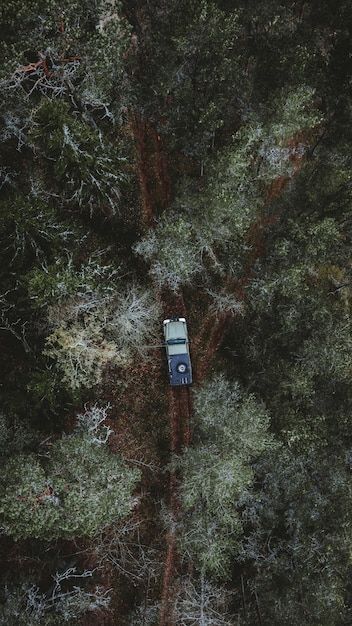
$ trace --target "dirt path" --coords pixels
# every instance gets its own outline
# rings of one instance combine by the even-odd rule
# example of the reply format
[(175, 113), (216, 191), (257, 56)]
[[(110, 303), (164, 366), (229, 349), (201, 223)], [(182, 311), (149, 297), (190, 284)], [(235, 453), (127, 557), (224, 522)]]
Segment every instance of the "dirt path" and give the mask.
[[(169, 477), (169, 498), (170, 528), (166, 538), (166, 554), (162, 585), (161, 604), (159, 620), (159, 626), (173, 626), (174, 622), (173, 615), (173, 610), (176, 588), (178, 563), (177, 542), (178, 525), (182, 516), (182, 510), (180, 492), (181, 479), (177, 470), (171, 469)], [(170, 448), (171, 460), (176, 456), (182, 454), (182, 450), (190, 444), (191, 438), (192, 394), (190, 387), (170, 387), (168, 393), (168, 405), (170, 440)], [(165, 318), (176, 315), (187, 317), (187, 311), (182, 294), (171, 294), (166, 291), (160, 294)]]
[(141, 206), (141, 225), (144, 230), (154, 227), (156, 223), (155, 219), (160, 210), (165, 208), (169, 204), (171, 195), (171, 183), (168, 168), (168, 161), (161, 137), (151, 123), (135, 112), (131, 112), (129, 116), (129, 124), (134, 141), (136, 154), (137, 168), (137, 173), (140, 190)]
[[(171, 188), (167, 157), (160, 137), (153, 127), (134, 113), (130, 118), (130, 125), (135, 142), (137, 170), (141, 199), (141, 227), (146, 230), (155, 227), (158, 212), (170, 206)], [(181, 478), (177, 469), (171, 469), (169, 476), (169, 507), (170, 523), (166, 539), (166, 552), (161, 591), (159, 626), (175, 626), (173, 612), (176, 593), (179, 564), (177, 545), (178, 528), (182, 515), (181, 499), (180, 494)], [(226, 330), (234, 314), (226, 311), (220, 315), (208, 314), (193, 344), (192, 357), (195, 366), (196, 382), (201, 383), (206, 377), (215, 355), (223, 341)], [(185, 448), (191, 444), (192, 397), (190, 388), (169, 388), (168, 394), (168, 408), (170, 439), (170, 460), (180, 455)], [(238, 280), (226, 279), (223, 287), (227, 292), (234, 293), (239, 301), (245, 301), (246, 288), (253, 276), (256, 261), (265, 254), (267, 230), (280, 219), (281, 211), (277, 210), (271, 216), (259, 215), (248, 231), (247, 238), (250, 249), (242, 278)], [(165, 318), (178, 315), (187, 318), (187, 308), (181, 294), (175, 294), (163, 289), (158, 295)], [(263, 205), (264, 207), (281, 195), (290, 182), (291, 178), (280, 176), (269, 185)], [(295, 145), (292, 140), (293, 176), (300, 170), (303, 158), (295, 149)]]
[[(137, 171), (141, 200), (141, 226), (145, 230), (155, 227), (156, 222), (155, 218), (160, 208), (166, 208), (170, 202), (171, 188), (167, 165), (167, 160), (160, 136), (153, 127), (136, 114), (130, 114), (130, 125), (135, 143)], [(173, 609), (176, 587), (178, 565), (177, 536), (178, 527), (182, 514), (180, 491), (180, 477), (177, 471), (172, 469), (169, 475), (169, 501), (170, 527), (166, 536), (166, 552), (162, 583), (159, 626), (174, 626)], [(170, 386), (168, 394), (168, 408), (170, 439), (170, 450), (171, 460), (176, 456), (180, 455), (185, 447), (189, 446), (191, 439), (192, 398), (190, 389), (186, 387), (174, 388)], [(188, 316), (182, 294), (174, 294), (167, 290), (163, 290), (157, 295), (163, 310), (164, 318), (175, 316)]]
[[(166, 538), (167, 548), (163, 578), (159, 626), (173, 626), (174, 622), (173, 610), (175, 595), (177, 588), (177, 574), (178, 564), (177, 541), (178, 525), (182, 517), (182, 508), (180, 494), (180, 485), (181, 478), (177, 470), (171, 469), (169, 479), (169, 497), (170, 529)], [(169, 410), (170, 424), (171, 458), (181, 454), (183, 449), (190, 444), (191, 436), (190, 424), (192, 411), (192, 403), (191, 390), (187, 387), (174, 388), (170, 386), (169, 393)]]

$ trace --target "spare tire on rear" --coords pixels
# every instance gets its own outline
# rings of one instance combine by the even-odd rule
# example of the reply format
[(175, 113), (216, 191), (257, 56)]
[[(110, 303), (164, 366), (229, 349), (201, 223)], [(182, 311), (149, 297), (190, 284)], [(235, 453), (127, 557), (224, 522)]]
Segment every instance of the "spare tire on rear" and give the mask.
[(176, 367), (177, 372), (183, 374), (187, 371), (187, 364), (182, 362), (180, 363), (178, 363)]

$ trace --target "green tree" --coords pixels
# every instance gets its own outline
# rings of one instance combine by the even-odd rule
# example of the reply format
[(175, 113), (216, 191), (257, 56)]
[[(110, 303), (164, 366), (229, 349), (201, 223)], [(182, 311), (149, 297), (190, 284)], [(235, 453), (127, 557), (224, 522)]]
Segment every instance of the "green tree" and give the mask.
[[(314, 133), (322, 118), (313, 101), (314, 92), (309, 87), (303, 86), (295, 90), (279, 94), (275, 99), (277, 109), (271, 119), (265, 123), (254, 115), (234, 136), (231, 145), (218, 155), (215, 162), (210, 162), (205, 182), (201, 191), (195, 189), (191, 181), (185, 185), (176, 200), (172, 211), (166, 212), (155, 229), (136, 245), (136, 251), (151, 263), (151, 276), (159, 286), (167, 286), (176, 291), (183, 285), (189, 285), (196, 280), (214, 277), (216, 285), (223, 277), (238, 278), (243, 275), (250, 243), (246, 240), (250, 226), (262, 215), (269, 216), (277, 210), (276, 204), (267, 198), (271, 183), (281, 177), (293, 176), (295, 159), (302, 158), (307, 151), (311, 141), (308, 137)], [(302, 140), (296, 143), (293, 139), (297, 133), (302, 133)]]
[(3, 601), (0, 605), (0, 622), (12, 626), (59, 626), (63, 623), (73, 625), (77, 619), (90, 612), (96, 614), (108, 607), (111, 599), (110, 595), (102, 586), (88, 587), (86, 583), (91, 581), (94, 571), (90, 570), (85, 570), (81, 573), (77, 571), (76, 567), (70, 567), (62, 571), (58, 571), (52, 576), (53, 581), (51, 590), (44, 592), (35, 584), (31, 581), (25, 580), (21, 583), (6, 585)]
[(45, 355), (53, 359), (63, 377), (65, 383), (70, 389), (74, 390), (99, 384), (102, 379), (104, 368), (110, 363), (124, 367), (128, 366), (137, 353), (141, 359), (149, 342), (157, 338), (155, 327), (160, 313), (158, 303), (152, 291), (137, 284), (129, 284), (121, 278), (122, 269), (117, 269), (112, 265), (105, 265), (95, 258), (88, 259), (80, 268), (76, 268), (71, 257), (67, 263), (56, 263), (43, 270), (36, 269), (28, 275), (28, 287), (35, 306), (45, 312), (46, 342)]
[(258, 488), (243, 497), (242, 520), (247, 529), (240, 552), (240, 557), (247, 565), (255, 568), (255, 574), (248, 582), (249, 597), (252, 605), (247, 624), (251, 623), (259, 607), (263, 623), (297, 625), (336, 625), (349, 622), (350, 611), (345, 596), (345, 587), (350, 565), (351, 535), (349, 528), (349, 520), (351, 512), (351, 484), (342, 450), (332, 452), (330, 447), (316, 446), (308, 441), (293, 444), (290, 448), (281, 448), (263, 457), (255, 466)]
[[(133, 490), (139, 477), (139, 471), (129, 468), (118, 454), (110, 452), (106, 444), (108, 438), (99, 413), (97, 421), (95, 408), (86, 412), (79, 422), (77, 432), (55, 441), (47, 457), (43, 461), (35, 454), (15, 456), (6, 463), (1, 480), (0, 507), (2, 527), (6, 533), (16, 538), (34, 537), (48, 540), (59, 537), (73, 538), (79, 536), (92, 536), (98, 530), (115, 520), (128, 515), (132, 510), (134, 501), (132, 495)], [(103, 436), (99, 435), (103, 428)]]
[(181, 491), (184, 514), (182, 533), (182, 551), (195, 561), (199, 570), (203, 573), (225, 580), (229, 575), (238, 539), (242, 531), (241, 519), (236, 503), (250, 487), (254, 476), (250, 462), (273, 444), (272, 436), (268, 433), (269, 417), (263, 405), (257, 402), (253, 396), (244, 394), (237, 383), (229, 383), (222, 375), (208, 382), (197, 394), (195, 406), (195, 443), (192, 448), (185, 450), (179, 462), (183, 479)]

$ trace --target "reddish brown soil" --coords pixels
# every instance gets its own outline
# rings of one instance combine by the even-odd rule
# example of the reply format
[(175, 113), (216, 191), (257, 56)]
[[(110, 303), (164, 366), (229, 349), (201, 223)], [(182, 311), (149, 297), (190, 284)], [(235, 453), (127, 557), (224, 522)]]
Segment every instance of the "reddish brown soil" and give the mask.
[(137, 159), (137, 171), (140, 189), (142, 216), (141, 222), (146, 229), (152, 226), (154, 215), (154, 209), (149, 180), (150, 179), (149, 170), (149, 152), (147, 144), (148, 140), (146, 123), (141, 117), (136, 114), (131, 114), (130, 118), (130, 122), (135, 143)]
[[(196, 353), (195, 368), (197, 375), (197, 381), (201, 382), (205, 379), (215, 355), (223, 341), (226, 330), (233, 315), (230, 311), (219, 315), (210, 314), (206, 317), (198, 335), (194, 340)], [(243, 276), (231, 286), (228, 280), (224, 286), (227, 291), (232, 291), (237, 297), (239, 301), (244, 301), (246, 297), (246, 288), (252, 279), (256, 261), (265, 255), (267, 229), (279, 221), (282, 211), (279, 209), (270, 215), (259, 215), (257, 219), (250, 227), (247, 234), (247, 239), (250, 249)], [(268, 187), (262, 208), (267, 207), (273, 201), (281, 196), (290, 182), (292, 177), (286, 176), (278, 176)], [(304, 160), (304, 153), (294, 149), (302, 143), (303, 136), (298, 136), (289, 140), (287, 145), (293, 149), (290, 159), (293, 165), (293, 177), (299, 172)]]
[(158, 133), (155, 128), (140, 115), (136, 113), (131, 113), (129, 119), (129, 123), (135, 145), (137, 160), (137, 174), (140, 188), (141, 208), (141, 223), (145, 230), (155, 226), (155, 218), (161, 210), (168, 206), (171, 196), (171, 185), (167, 155), (163, 145), (162, 137)]
[[(173, 604), (176, 587), (178, 558), (177, 551), (177, 524), (182, 514), (182, 510), (179, 492), (179, 477), (177, 471), (173, 469), (170, 473), (169, 482), (169, 508), (171, 519), (171, 527), (166, 538), (167, 549), (163, 577), (159, 626), (172, 626), (174, 622), (173, 615)], [(169, 386), (168, 399), (168, 410), (170, 426), (170, 451), (172, 456), (181, 454), (183, 448), (189, 446), (191, 439), (191, 431), (190, 427), (192, 408), (191, 390), (186, 387), (174, 388)], [(166, 292), (159, 293), (162, 304), (165, 318), (175, 316), (186, 316), (186, 307), (182, 295)]]
[[(159, 622), (159, 626), (174, 626), (173, 612), (174, 596), (176, 591), (177, 583), (177, 567), (178, 563), (177, 544), (177, 525), (182, 515), (182, 509), (179, 492), (180, 478), (176, 470), (171, 470), (170, 474), (169, 489), (169, 509), (171, 517), (171, 527), (166, 538), (167, 549), (163, 577), (161, 603)], [(169, 404), (170, 426), (171, 451), (173, 455), (178, 455), (182, 453), (182, 449), (189, 445), (191, 437), (190, 423), (192, 407), (191, 394), (190, 389), (186, 387), (174, 388), (170, 387), (169, 392)]]

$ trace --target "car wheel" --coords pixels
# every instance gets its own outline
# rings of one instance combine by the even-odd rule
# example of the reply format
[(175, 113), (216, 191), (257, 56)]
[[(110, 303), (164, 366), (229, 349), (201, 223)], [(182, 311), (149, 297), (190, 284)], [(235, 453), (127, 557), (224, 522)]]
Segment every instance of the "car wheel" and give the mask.
[(177, 372), (183, 374), (187, 371), (187, 365), (184, 363), (179, 363), (176, 368)]

